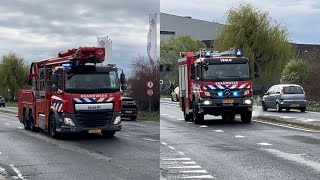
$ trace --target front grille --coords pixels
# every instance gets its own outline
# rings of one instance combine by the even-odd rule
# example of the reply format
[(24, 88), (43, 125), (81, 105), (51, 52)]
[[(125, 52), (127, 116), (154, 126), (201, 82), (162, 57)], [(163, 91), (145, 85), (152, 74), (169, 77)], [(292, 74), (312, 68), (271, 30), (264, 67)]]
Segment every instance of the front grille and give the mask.
[(104, 126), (111, 123), (113, 113), (109, 111), (100, 112), (96, 111), (92, 112), (81, 112), (75, 113), (76, 118), (79, 125), (83, 127), (95, 127)]

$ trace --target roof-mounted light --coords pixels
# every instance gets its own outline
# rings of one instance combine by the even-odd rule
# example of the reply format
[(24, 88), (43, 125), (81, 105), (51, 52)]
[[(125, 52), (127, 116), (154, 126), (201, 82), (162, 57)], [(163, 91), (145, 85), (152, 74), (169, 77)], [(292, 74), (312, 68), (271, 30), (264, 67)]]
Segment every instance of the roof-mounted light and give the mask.
[(242, 56), (242, 54), (239, 48), (236, 53), (237, 56)]

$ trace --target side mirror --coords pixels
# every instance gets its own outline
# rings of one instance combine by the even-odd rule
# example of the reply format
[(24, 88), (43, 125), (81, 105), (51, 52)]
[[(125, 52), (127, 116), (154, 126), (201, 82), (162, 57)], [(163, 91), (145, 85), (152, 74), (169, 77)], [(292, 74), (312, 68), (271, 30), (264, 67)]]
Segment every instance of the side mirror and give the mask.
[(54, 92), (57, 92), (58, 90), (58, 86), (55, 84), (54, 85), (53, 83), (52, 88), (51, 90)]
[(122, 85), (121, 86), (122, 91), (123, 90), (127, 90), (127, 88), (125, 84), (124, 84)]
[(190, 77), (190, 79), (195, 79), (195, 75), (193, 74), (191, 74)]
[(123, 85), (126, 81), (125, 74), (123, 73), (121, 73), (120, 76), (120, 81)]
[(56, 84), (55, 85), (58, 83), (58, 79), (57, 74), (53, 73), (52, 76), (52, 84)]

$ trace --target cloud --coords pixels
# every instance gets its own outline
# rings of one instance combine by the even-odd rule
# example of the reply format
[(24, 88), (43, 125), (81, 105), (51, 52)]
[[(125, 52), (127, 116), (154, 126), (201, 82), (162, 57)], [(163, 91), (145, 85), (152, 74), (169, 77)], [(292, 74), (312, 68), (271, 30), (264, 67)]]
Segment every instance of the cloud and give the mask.
[(74, 0), (68, 1), (58, 0), (54, 1), (46, 0), (14, 0), (2, 2), (0, 6), (0, 54), (1, 56), (9, 52), (14, 52), (25, 59), (29, 63), (33, 60), (37, 60), (55, 56), (61, 51), (81, 46), (92, 46), (96, 45), (96, 36), (109, 36), (113, 42), (113, 63), (117, 63), (120, 66), (126, 66), (131, 59), (139, 55), (146, 56), (146, 48), (148, 28), (148, 14), (159, 12), (160, 4), (159, 0), (141, 0), (137, 1), (123, 0), (114, 1), (112, 0), (96, 0), (92, 1), (82, 0)]
[(173, 1), (169, 0), (161, 0), (161, 7), (160, 11), (171, 14), (185, 16), (190, 16), (195, 19), (199, 19), (209, 21), (215, 21), (223, 24), (227, 18), (226, 13), (231, 7), (236, 7), (242, 3), (247, 2), (253, 5), (257, 8), (265, 12), (269, 12), (270, 17), (274, 19), (283, 26), (286, 26), (290, 34), (292, 41), (298, 43), (320, 44), (320, 35), (317, 31), (320, 27), (318, 18), (320, 15), (320, 1), (314, 0), (284, 0), (280, 1), (276, 0), (263, 1), (249, 0), (245, 0), (241, 1), (237, 0), (224, 0), (226, 1), (214, 0), (189, 1), (177, 0)]

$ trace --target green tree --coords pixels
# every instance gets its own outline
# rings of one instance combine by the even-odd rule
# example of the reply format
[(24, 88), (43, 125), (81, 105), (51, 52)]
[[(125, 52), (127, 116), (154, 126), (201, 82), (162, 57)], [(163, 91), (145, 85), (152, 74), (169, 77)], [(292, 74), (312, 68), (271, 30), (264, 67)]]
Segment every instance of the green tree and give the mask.
[(28, 72), (28, 67), (24, 62), (23, 58), (19, 57), (14, 53), (10, 53), (8, 54), (3, 56), (1, 61), (0, 72), (0, 77), (2, 77), (0, 84), (4, 89), (5, 90), (1, 90), (5, 92), (9, 89), (10, 89), (10, 96), (12, 96), (16, 95), (18, 90), (22, 88), (26, 87), (25, 80), (26, 82), (26, 75)]
[(178, 81), (178, 71), (177, 62), (179, 58), (179, 52), (194, 52), (199, 51), (207, 47), (206, 46), (202, 41), (192, 39), (191, 37), (186, 35), (181, 35), (183, 36), (175, 36), (165, 40), (161, 41), (160, 46), (161, 61), (160, 62), (161, 65), (169, 66), (170, 68), (170, 72), (167, 76), (165, 80), (177, 83)]
[(306, 84), (310, 77), (313, 73), (313, 69), (311, 64), (305, 61), (299, 60), (293, 60), (289, 61), (282, 72), (281, 83), (291, 83), (302, 84), (300, 85)]
[(274, 82), (278, 82), (281, 76), (282, 70), (286, 64), (293, 56), (293, 49), (289, 42), (289, 35), (285, 27), (282, 26), (270, 18), (267, 12), (263, 12), (255, 8), (249, 4), (245, 3), (238, 7), (230, 9), (227, 14), (227, 19), (225, 27), (220, 30), (214, 42), (215, 49), (220, 51), (228, 49), (232, 47), (242, 49), (245, 56), (249, 58), (253, 62), (258, 62), (260, 69), (260, 81)]

